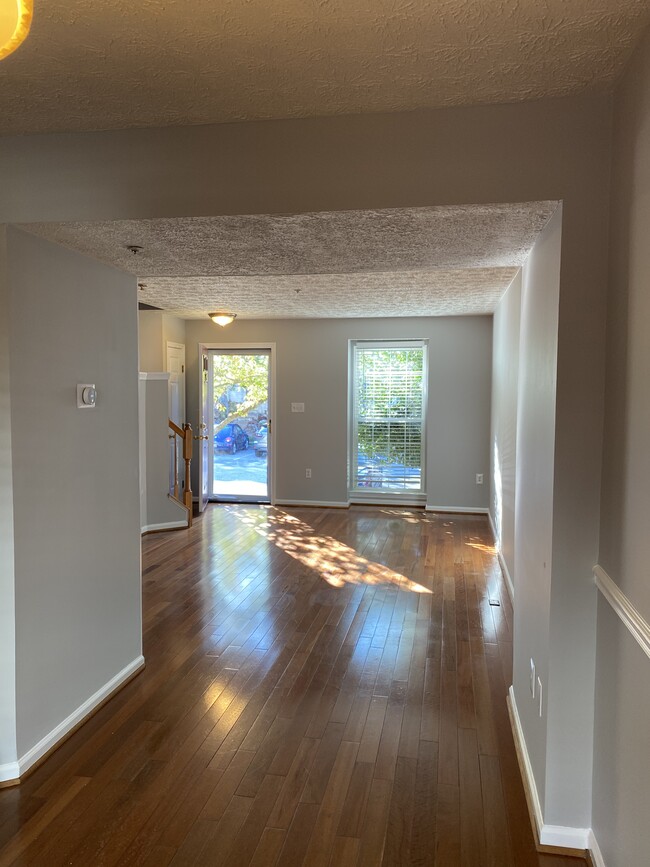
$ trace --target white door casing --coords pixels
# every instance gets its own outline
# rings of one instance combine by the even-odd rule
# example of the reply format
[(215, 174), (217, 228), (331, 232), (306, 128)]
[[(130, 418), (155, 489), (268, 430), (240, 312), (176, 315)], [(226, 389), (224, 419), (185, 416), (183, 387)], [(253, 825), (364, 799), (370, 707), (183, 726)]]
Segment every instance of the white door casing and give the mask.
[[(275, 342), (255, 343), (241, 342), (243, 343), (199, 343), (199, 356), (202, 360), (201, 368), (204, 364), (209, 371), (210, 362), (208, 356), (209, 350), (226, 351), (255, 354), (256, 350), (268, 351), (269, 357), (268, 408), (267, 467), (268, 494), (266, 499), (273, 505), (275, 500), (275, 451), (274, 446), (276, 429), (275, 420), (275, 358), (276, 346)], [(203, 417), (208, 425), (207, 431), (211, 434), (213, 430), (214, 408), (207, 395), (203, 393), (203, 379), (202, 377), (200, 394)], [(209, 472), (212, 467), (212, 454), (213, 436), (210, 434), (205, 455), (205, 466), (200, 480), (209, 480)], [(200, 370), (201, 378), (204, 370)], [(207, 500), (209, 491), (205, 495)]]
[(210, 468), (211, 464), (209, 450), (210, 439), (208, 426), (211, 415), (208, 375), (208, 367), (209, 361), (208, 354), (204, 351), (200, 351), (200, 358), (201, 362), (199, 367), (200, 383), (200, 390), (199, 421), (197, 434), (199, 447), (199, 469), (198, 504), (199, 512), (203, 512), (207, 505), (209, 498)]

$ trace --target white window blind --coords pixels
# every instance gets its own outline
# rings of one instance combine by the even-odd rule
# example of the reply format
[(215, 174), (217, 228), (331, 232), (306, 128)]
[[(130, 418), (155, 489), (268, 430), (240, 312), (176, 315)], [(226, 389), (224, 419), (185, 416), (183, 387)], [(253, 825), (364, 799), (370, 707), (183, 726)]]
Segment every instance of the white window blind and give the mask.
[(419, 493), (423, 491), (423, 479), (426, 349), (422, 341), (397, 343), (388, 341), (383, 343), (355, 343), (353, 355), (353, 421), (352, 488), (357, 490), (376, 489), (385, 491)]

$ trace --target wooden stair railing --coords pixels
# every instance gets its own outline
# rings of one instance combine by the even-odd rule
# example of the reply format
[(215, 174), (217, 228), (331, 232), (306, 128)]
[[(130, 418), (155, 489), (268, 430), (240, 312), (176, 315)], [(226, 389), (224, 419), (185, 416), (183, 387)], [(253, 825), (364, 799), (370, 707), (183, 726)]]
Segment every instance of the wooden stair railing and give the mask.
[[(170, 419), (168, 423), (170, 431), (169, 438), (173, 440), (173, 468), (169, 496), (188, 510), (188, 528), (192, 525), (193, 509), (192, 500), (191, 475), (190, 471), (193, 445), (193, 436), (191, 424), (183, 424), (181, 428)], [(179, 452), (182, 453), (182, 459), (184, 463), (184, 483), (182, 489), (182, 498), (179, 482)]]

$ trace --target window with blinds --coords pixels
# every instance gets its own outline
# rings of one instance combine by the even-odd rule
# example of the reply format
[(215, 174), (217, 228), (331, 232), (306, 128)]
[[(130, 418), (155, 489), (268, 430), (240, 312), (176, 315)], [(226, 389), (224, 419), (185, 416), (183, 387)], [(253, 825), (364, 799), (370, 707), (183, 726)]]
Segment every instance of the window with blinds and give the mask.
[(357, 342), (353, 344), (352, 359), (352, 423), (351, 490), (414, 494), (424, 492), (424, 438), (426, 383), (426, 346), (423, 341)]

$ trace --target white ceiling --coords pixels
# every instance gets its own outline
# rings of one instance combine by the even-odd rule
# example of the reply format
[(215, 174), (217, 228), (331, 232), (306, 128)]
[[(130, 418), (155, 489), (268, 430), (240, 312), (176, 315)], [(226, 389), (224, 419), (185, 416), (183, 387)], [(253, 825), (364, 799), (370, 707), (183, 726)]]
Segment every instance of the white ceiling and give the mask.
[(0, 134), (194, 124), (258, 119), (406, 110), (452, 105), (517, 101), (605, 88), (615, 82), (650, 16), (649, 0), (352, 0), (138, 0), (35, 0), (34, 22), (27, 42), (0, 65)]
[[(136, 275), (145, 288), (139, 292), (139, 300), (186, 318), (201, 318), (209, 311), (227, 308), (246, 318), (355, 317), (490, 314), (558, 204), (554, 202), (527, 203), (334, 212), (285, 215), (252, 215), (83, 223), (24, 224), (23, 229)], [(130, 244), (144, 248), (137, 256), (127, 249)]]

